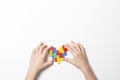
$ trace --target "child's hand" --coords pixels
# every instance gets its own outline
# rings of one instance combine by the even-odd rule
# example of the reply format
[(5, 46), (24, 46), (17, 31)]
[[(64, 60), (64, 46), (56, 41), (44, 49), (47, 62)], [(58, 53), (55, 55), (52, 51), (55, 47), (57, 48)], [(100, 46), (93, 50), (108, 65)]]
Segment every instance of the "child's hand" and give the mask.
[(46, 47), (48, 46), (43, 43), (39, 43), (41, 44), (33, 50), (30, 62), (30, 64), (26, 78), (26, 80), (33, 80), (37, 74), (39, 72), (49, 66), (52, 65), (53, 61), (52, 60), (47, 62), (46, 59), (47, 61), (48, 53), (48, 49), (50, 48)]
[(48, 55), (48, 49), (50, 48), (46, 47), (48, 46), (43, 43), (39, 43), (41, 44), (36, 48), (33, 50), (30, 63), (30, 68), (34, 68), (36, 71), (39, 71), (51, 65), (53, 61), (52, 60), (47, 62), (46, 62)]
[(73, 55), (73, 59), (65, 58), (63, 58), (63, 60), (68, 62), (72, 64), (78, 68), (81, 69), (81, 70), (84, 74), (86, 78), (86, 80), (96, 80), (96, 77), (91, 68), (88, 62), (88, 61), (85, 51), (84, 47), (79, 43), (76, 43), (72, 41), (71, 44), (66, 44), (65, 47), (68, 48), (68, 49), (71, 53)]
[[(82, 70), (85, 75), (87, 80), (96, 80), (96, 78), (92, 70), (89, 65), (85, 51), (85, 50), (81, 44), (79, 43), (72, 42), (72, 44), (67, 44), (65, 45), (72, 54), (73, 55), (73, 59), (63, 58), (63, 60), (64, 60), (71, 63), (77, 67), (78, 68)], [(32, 54), (29, 68), (26, 76), (26, 80), (34, 80), (38, 72), (42, 72), (40, 71), (42, 70), (51, 65), (52, 65), (53, 61), (52, 60), (47, 62), (47, 60), (46, 62), (48, 54), (48, 50), (49, 48), (44, 43), (40, 43), (40, 45), (36, 48), (33, 50)]]
[(78, 68), (82, 70), (86, 67), (89, 66), (88, 60), (86, 55), (84, 47), (79, 43), (76, 43), (72, 41), (71, 44), (66, 44), (65, 47), (68, 48), (68, 49), (71, 53), (73, 55), (73, 59), (66, 58), (62, 59), (74, 65)]

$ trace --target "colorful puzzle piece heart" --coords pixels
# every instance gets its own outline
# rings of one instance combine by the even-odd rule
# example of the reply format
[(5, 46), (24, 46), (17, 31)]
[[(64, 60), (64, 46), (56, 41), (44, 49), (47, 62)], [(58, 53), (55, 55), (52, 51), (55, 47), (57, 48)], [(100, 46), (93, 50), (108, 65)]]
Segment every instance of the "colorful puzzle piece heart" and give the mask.
[(67, 57), (67, 48), (64, 47), (64, 45), (60, 47), (59, 47), (58, 51), (55, 47), (51, 46), (49, 49), (48, 53), (50, 57), (52, 57), (53, 60), (59, 64), (60, 64), (61, 60), (62, 62), (62, 57), (63, 59), (66, 55)]

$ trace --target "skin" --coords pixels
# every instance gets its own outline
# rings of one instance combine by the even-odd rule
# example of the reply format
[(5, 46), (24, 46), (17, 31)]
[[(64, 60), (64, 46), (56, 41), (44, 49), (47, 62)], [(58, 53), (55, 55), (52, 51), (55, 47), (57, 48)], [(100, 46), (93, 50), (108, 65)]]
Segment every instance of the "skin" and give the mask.
[(86, 53), (84, 48), (80, 43), (76, 43), (72, 41), (71, 40), (71, 44), (67, 44), (65, 45), (66, 47), (71, 53), (73, 57), (73, 59), (65, 58), (63, 60), (68, 62), (72, 64), (82, 71), (84, 74), (86, 78), (86, 80), (97, 80), (97, 79), (94, 73), (89, 64)]
[(38, 73), (41, 73), (39, 72), (44, 71), (42, 70), (52, 65), (53, 63), (52, 59), (51, 61), (46, 61), (48, 56), (48, 52), (47, 54), (49, 48), (48, 48), (47, 44), (46, 46), (43, 42), (41, 42), (38, 47), (36, 47), (33, 51), (31, 56), (30, 65), (27, 73), (26, 78), (25, 80), (35, 80), (36, 77)]
[[(72, 53), (73, 59), (65, 58), (62, 59), (67, 62), (72, 64), (83, 72), (86, 78), (86, 80), (97, 80), (97, 79), (94, 73), (89, 64), (86, 54), (84, 47), (79, 43), (76, 43), (72, 41), (69, 45), (68, 43), (64, 46), (70, 51), (71, 55)], [(36, 77), (38, 73), (40, 73), (45, 69), (47, 68), (53, 64), (53, 63), (52, 59), (51, 61), (46, 61), (48, 57), (48, 51), (49, 47), (42, 42), (41, 42), (38, 47), (36, 47), (33, 51), (31, 56), (30, 65), (28, 71), (26, 75), (26, 79), (24, 80), (35, 80)]]

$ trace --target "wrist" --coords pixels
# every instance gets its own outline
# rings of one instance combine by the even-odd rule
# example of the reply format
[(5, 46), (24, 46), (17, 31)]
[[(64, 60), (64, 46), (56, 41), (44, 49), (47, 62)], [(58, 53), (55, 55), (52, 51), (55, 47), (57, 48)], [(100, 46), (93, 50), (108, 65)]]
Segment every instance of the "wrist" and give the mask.
[(38, 70), (35, 68), (30, 66), (28, 69), (29, 72), (32, 73), (37, 74)]
[(87, 65), (85, 66), (80, 70), (84, 73), (89, 72), (93, 71), (92, 70), (90, 66), (91, 65)]
[(87, 65), (83, 65), (85, 66), (78, 68), (83, 72), (92, 68), (90, 66), (88, 63)]
[(97, 79), (91, 67), (89, 66), (91, 65), (88, 65), (86, 66), (81, 70), (85, 76), (86, 78), (86, 80), (97, 80)]
[(29, 67), (26, 77), (26, 80), (34, 80), (38, 72), (36, 72), (38, 71), (33, 68)]

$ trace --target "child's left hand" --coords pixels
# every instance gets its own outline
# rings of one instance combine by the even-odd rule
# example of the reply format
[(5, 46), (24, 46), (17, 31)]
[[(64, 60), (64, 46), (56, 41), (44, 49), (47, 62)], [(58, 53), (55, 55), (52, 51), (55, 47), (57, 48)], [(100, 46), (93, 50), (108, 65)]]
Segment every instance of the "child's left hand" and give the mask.
[[(49, 66), (52, 65), (53, 61), (52, 60), (48, 61), (46, 61), (48, 56), (48, 49), (50, 49), (46, 46), (48, 45), (46, 45), (42, 42), (41, 41), (40, 45), (33, 50), (30, 62), (30, 64), (26, 78), (26, 80), (30, 80), (34, 79), (36, 74), (44, 69)], [(27, 76), (31, 76), (31, 77), (31, 79), (27, 79)], [(30, 75), (34, 75), (32, 76)]]

